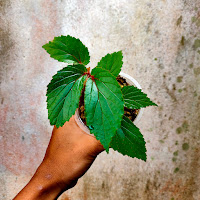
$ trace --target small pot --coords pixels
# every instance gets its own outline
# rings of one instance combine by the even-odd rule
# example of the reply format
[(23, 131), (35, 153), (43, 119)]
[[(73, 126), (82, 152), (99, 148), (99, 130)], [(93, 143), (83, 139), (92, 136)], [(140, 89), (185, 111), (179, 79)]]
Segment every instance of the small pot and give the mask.
[[(85, 132), (90, 135), (94, 137), (94, 135), (90, 133), (90, 131), (88, 127), (84, 124), (80, 117), (78, 109), (77, 109), (75, 113), (75, 120), (79, 127)], [(130, 85), (136, 86), (137, 88), (142, 90), (141, 86), (139, 84), (134, 78), (127, 74), (122, 72), (121, 71), (119, 75), (124, 78), (125, 78), (127, 83)], [(140, 120), (144, 110), (144, 108), (141, 108), (138, 113), (138, 114), (133, 123), (136, 124), (137, 124), (139, 120)]]
[[(137, 87), (137, 88), (142, 90), (142, 87), (140, 85), (134, 78), (127, 74), (122, 72), (121, 71), (119, 75), (124, 78), (126, 79), (126, 81), (129, 85), (133, 85), (133, 86)], [(141, 110), (140, 108), (137, 116), (133, 122), (135, 124), (137, 124), (141, 118), (142, 114), (143, 114), (144, 108), (141, 108)]]

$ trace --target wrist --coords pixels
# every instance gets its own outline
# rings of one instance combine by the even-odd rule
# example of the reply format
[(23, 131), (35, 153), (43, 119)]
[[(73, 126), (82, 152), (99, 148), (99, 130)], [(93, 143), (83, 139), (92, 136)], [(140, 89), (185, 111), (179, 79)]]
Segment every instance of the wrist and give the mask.
[(61, 193), (65, 191), (64, 186), (51, 171), (49, 168), (47, 171), (47, 169), (40, 166), (35, 174), (31, 180), (29, 184), (34, 190), (35, 192), (36, 190), (37, 198), (38, 200), (40, 199), (44, 200), (49, 199), (57, 199), (57, 198)]
[[(68, 189), (71, 188), (71, 183), (70, 182), (63, 179), (63, 173), (58, 165), (58, 162), (49, 160), (50, 159), (45, 159), (41, 164), (34, 175), (31, 181), (35, 184), (33, 185), (37, 185), (40, 195), (44, 196), (51, 195), (51, 197), (54, 196), (54, 198), (58, 197), (59, 195)], [(47, 199), (49, 200), (51, 198)]]
[(33, 177), (31, 180), (25, 187), (14, 199), (15, 200), (47, 200), (51, 199), (52, 200), (56, 199), (61, 195), (62, 191), (62, 190), (53, 184), (49, 183), (45, 183), (38, 177)]
[(53, 200), (58, 198), (63, 192), (71, 187), (70, 184), (66, 183), (67, 182), (64, 183), (60, 177), (59, 174), (52, 165), (51, 162), (44, 160), (41, 164), (32, 178), (22, 191), (20, 192), (14, 200), (48, 200), (52, 199)]

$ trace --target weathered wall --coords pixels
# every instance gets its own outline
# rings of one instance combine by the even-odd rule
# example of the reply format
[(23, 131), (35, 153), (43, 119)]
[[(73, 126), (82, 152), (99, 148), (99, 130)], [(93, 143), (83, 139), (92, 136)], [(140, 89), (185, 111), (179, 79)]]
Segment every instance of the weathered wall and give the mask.
[(0, 0), (1, 23), (0, 34), (1, 61), (0, 70), (1, 94), (0, 105), (0, 200), (11, 200), (31, 177), (43, 157), (52, 130), (47, 119), (46, 100), (45, 94), (46, 86), (55, 72), (65, 65), (59, 63), (50, 58), (41, 46), (54, 37), (63, 34), (69, 34), (79, 38), (88, 46), (91, 57), (90, 67), (94, 67), (101, 57), (118, 50), (122, 50), (124, 54), (124, 62), (123, 71), (135, 77), (152, 99), (159, 104), (158, 108), (151, 107), (146, 109), (142, 118), (138, 125), (147, 141), (148, 159), (146, 163), (139, 160), (123, 156), (113, 151), (108, 155), (104, 152), (97, 159), (92, 167), (73, 189), (64, 194), (60, 199), (65, 200), (69, 198), (73, 200), (162, 200), (200, 200), (200, 62), (200, 4), (199, 0), (110, 0)]

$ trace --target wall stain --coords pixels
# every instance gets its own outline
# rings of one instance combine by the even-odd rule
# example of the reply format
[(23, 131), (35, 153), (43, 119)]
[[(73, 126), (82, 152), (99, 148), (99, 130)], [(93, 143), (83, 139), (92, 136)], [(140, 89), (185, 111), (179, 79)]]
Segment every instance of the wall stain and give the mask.
[[(188, 187), (189, 186), (185, 186), (183, 181), (182, 179), (178, 179), (174, 180), (172, 179), (167, 181), (166, 181), (165, 185), (162, 187), (160, 192), (163, 193), (167, 192), (171, 193), (171, 195), (178, 198), (179, 196), (179, 199), (183, 199), (181, 198), (180, 198), (184, 192)], [(180, 169), (177, 169), (175, 168), (176, 171)]]
[(175, 103), (177, 101), (176, 97), (174, 93), (174, 91), (170, 90), (167, 86), (166, 84), (165, 87), (167, 93)]
[(191, 69), (192, 67), (193, 69), (193, 63), (191, 63), (188, 67)]
[(163, 86), (166, 90), (167, 93), (175, 103), (177, 100), (175, 94), (175, 90), (173, 89), (177, 89), (175, 87), (175, 83), (173, 86), (172, 90), (169, 89), (166, 82), (166, 74), (163, 74)]
[(0, 12), (2, 13), (6, 13), (8, 7), (11, 5), (10, 0), (0, 0)]
[(200, 73), (200, 67), (196, 67), (198, 68), (194, 68), (193, 71), (195, 76), (198, 76)]
[(5, 103), (4, 102), (4, 98), (2, 96), (1, 98), (1, 104)]
[[(153, 200), (151, 199), (156, 199), (156, 196), (153, 191), (155, 191), (153, 190), (159, 191), (159, 189), (161, 186), (161, 185), (158, 180), (160, 175), (160, 171), (156, 171), (152, 178), (153, 179), (147, 178), (146, 182), (145, 187), (144, 193), (142, 197), (144, 198), (142, 199)], [(139, 199), (141, 198), (136, 198)]]
[(182, 132), (182, 127), (178, 127), (176, 130), (177, 135), (178, 134), (181, 134)]
[(187, 121), (184, 121), (182, 125), (183, 126), (181, 126), (176, 129), (176, 133), (179, 134), (180, 134), (184, 131), (185, 132), (187, 132), (189, 128), (189, 125)]
[(173, 153), (174, 156), (178, 156), (179, 151), (178, 150)]
[[(3, 24), (0, 29), (0, 47), (1, 45), (0, 52), (0, 58), (1, 62), (0, 69), (0, 85), (2, 81), (2, 80), (6, 73), (8, 66), (6, 65), (8, 65), (7, 61), (8, 61), (10, 56), (9, 52), (12, 46), (13, 46), (13, 42), (11, 38), (11, 32), (7, 23), (2, 20)], [(4, 14), (6, 13), (8, 8), (10, 5), (10, 0), (0, 0), (0, 13)]]
[[(27, 133), (23, 129), (20, 123), (9, 125), (8, 124), (9, 115), (14, 112), (18, 115), (22, 115), (21, 109), (13, 111), (12, 106), (4, 104), (0, 110), (0, 124), (4, 124), (4, 127), (0, 126), (0, 135), (4, 135), (0, 141), (0, 147), (4, 146), (3, 147), (0, 152), (0, 156), (2, 159), (0, 162), (1, 165), (5, 166), (6, 170), (9, 171), (15, 175), (26, 174), (31, 174), (35, 171), (39, 164), (42, 160), (42, 156), (44, 149), (42, 150), (41, 142), (39, 142), (37, 135), (29, 135), (26, 140), (22, 137)], [(47, 135), (47, 131), (45, 127), (43, 128), (36, 121), (37, 117), (37, 113), (31, 113), (32, 117), (30, 116), (23, 121), (24, 124), (30, 124), (30, 120), (34, 125), (38, 124), (38, 131)], [(30, 143), (32, 147), (30, 150)], [(23, 135), (20, 134), (23, 133)]]
[(177, 20), (176, 25), (179, 26), (180, 26), (181, 23), (183, 18), (181, 15)]
[(177, 158), (175, 157), (173, 157), (172, 160), (174, 162), (176, 162)]
[(198, 95), (196, 91), (194, 91), (193, 96), (196, 97), (198, 96), (196, 95)]
[(193, 47), (194, 50), (197, 50), (200, 46), (200, 39), (196, 39), (194, 42)]
[(183, 76), (178, 76), (176, 80), (177, 80), (178, 83), (182, 82)]
[(189, 149), (189, 144), (188, 143), (184, 143), (183, 145), (182, 143), (182, 148), (185, 152), (186, 151)]
[(65, 194), (61, 194), (63, 195), (58, 199), (63, 200), (70, 200), (70, 199), (67, 194), (63, 193)]
[(200, 18), (193, 16), (191, 20), (193, 24), (194, 22), (196, 26), (199, 27), (200, 27)]
[(153, 18), (148, 22), (146, 30), (147, 33), (151, 32), (151, 27), (153, 23)]
[(110, 186), (109, 177), (111, 177), (114, 175), (110, 175), (112, 174), (106, 172), (102, 174), (101, 179), (98, 179), (98, 182), (96, 177), (91, 175), (87, 175), (87, 174), (82, 178), (83, 182), (82, 192), (79, 194), (81, 198), (79, 199), (85, 200), (94, 199), (94, 197), (98, 196), (100, 200), (101, 198), (101, 197), (106, 199), (110, 199), (110, 194), (111, 190)]
[(187, 121), (184, 121), (182, 125), (182, 129), (186, 132), (188, 131), (189, 125)]
[(4, 78), (6, 79), (7, 69), (8, 71), (9, 65), (8, 67), (8, 62), (10, 59), (11, 55), (10, 51), (14, 44), (13, 40), (11, 38), (11, 33), (8, 28), (7, 26), (7, 30), (5, 29), (0, 28), (0, 40), (1, 44), (0, 57), (1, 62), (0, 69), (0, 84)]
[(177, 166), (174, 170), (174, 173), (176, 173), (180, 170), (179, 169)]
[(185, 44), (185, 38), (186, 37), (182, 36), (180, 43), (183, 47)]

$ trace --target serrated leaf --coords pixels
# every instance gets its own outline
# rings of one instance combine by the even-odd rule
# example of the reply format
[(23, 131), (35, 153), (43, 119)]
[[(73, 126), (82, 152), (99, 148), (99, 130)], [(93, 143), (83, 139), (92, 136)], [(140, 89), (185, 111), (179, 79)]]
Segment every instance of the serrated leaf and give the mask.
[(66, 121), (68, 121), (75, 112), (79, 105), (79, 102), (85, 79), (86, 79), (86, 75), (83, 76), (84, 72), (88, 71), (87, 70), (83, 65), (77, 65), (73, 66), (69, 65), (69, 66), (62, 69), (62, 70), (58, 71), (56, 75), (54, 75), (52, 80), (51, 81), (48, 86), (47, 93), (47, 100), (48, 116), (51, 125), (56, 125), (56, 127), (63, 126)]
[(152, 106), (157, 106), (157, 104), (156, 104), (150, 100), (147, 96), (147, 94), (143, 93), (141, 90), (136, 87), (132, 86), (124, 86), (122, 89), (123, 98), (124, 98), (125, 107), (129, 108), (130, 109), (139, 109), (143, 107)]
[(117, 77), (120, 71), (121, 71), (122, 63), (123, 65), (122, 57), (123, 59), (122, 51), (118, 51), (120, 52), (115, 52), (111, 54), (107, 54), (106, 56), (102, 58), (100, 62), (98, 63), (97, 67), (100, 67), (107, 70), (116, 77)]
[(123, 155), (127, 155), (133, 158), (135, 157), (142, 160), (146, 161), (146, 151), (145, 142), (143, 137), (138, 128), (134, 125), (132, 121), (127, 118), (128, 117), (123, 116), (123, 117), (120, 130), (118, 129), (116, 134), (113, 138), (110, 145), (113, 149), (123, 154)]
[(69, 36), (64, 36), (54, 37), (54, 40), (44, 45), (43, 46), (44, 49), (49, 53), (51, 57), (61, 62), (65, 62), (70, 64), (73, 63), (77, 63), (87, 65), (89, 62), (90, 58), (88, 50), (86, 46), (84, 46), (82, 42), (78, 39), (74, 37), (72, 37), (68, 35)]
[(108, 153), (109, 149), (109, 146), (112, 138), (115, 134), (117, 129), (120, 128), (123, 114), (124, 113), (123, 100), (121, 89), (115, 77), (106, 70), (101, 68), (96, 67), (92, 71), (91, 75), (95, 77), (93, 81), (90, 77), (87, 81), (85, 91), (85, 100), (84, 98), (85, 106), (85, 111), (87, 126), (91, 127), (93, 128), (89, 131), (96, 136), (97, 140), (101, 140), (100, 141)]

